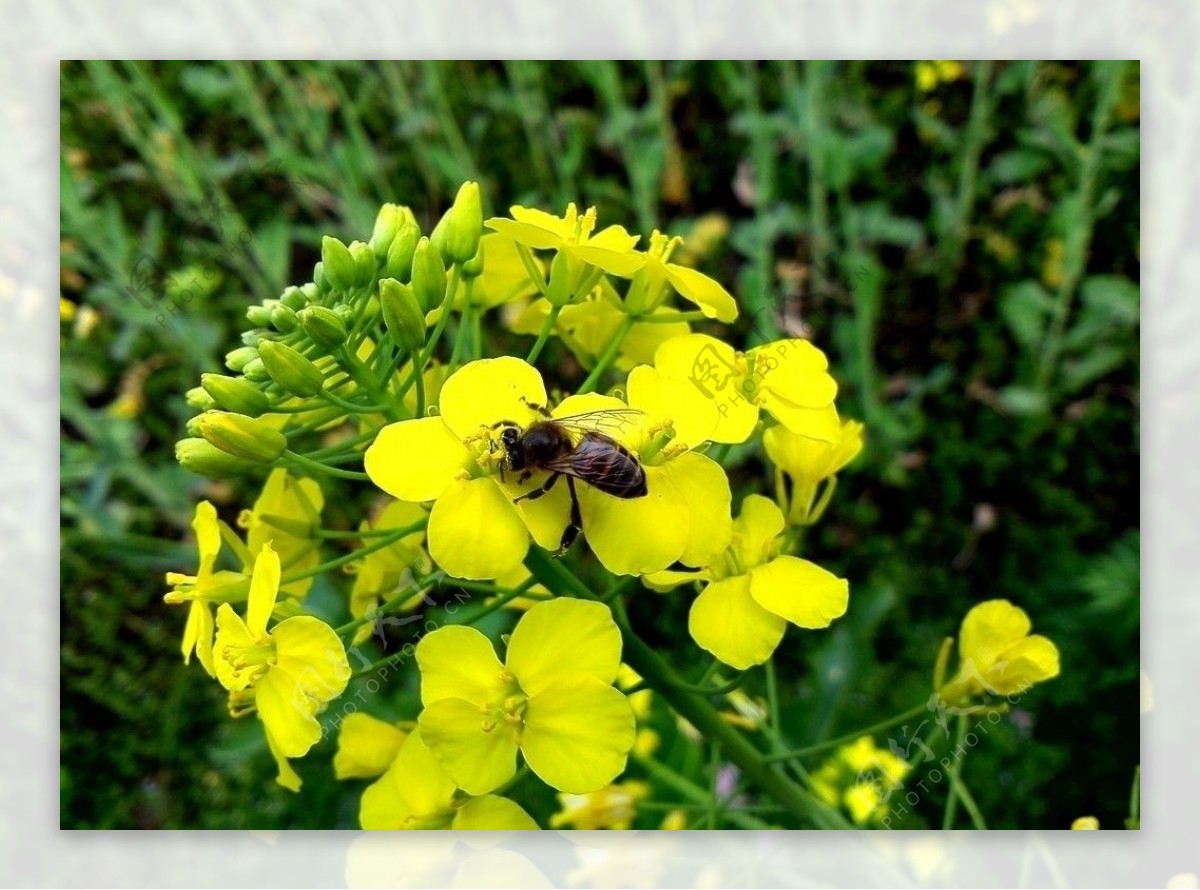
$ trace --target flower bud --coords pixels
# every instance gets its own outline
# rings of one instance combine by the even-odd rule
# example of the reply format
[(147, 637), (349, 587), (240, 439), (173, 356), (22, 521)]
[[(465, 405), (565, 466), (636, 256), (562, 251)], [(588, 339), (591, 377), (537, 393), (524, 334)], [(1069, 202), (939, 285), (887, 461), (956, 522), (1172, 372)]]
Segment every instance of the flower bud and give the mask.
[(257, 417), (266, 412), (270, 406), (266, 394), (245, 379), (210, 373), (201, 374), (201, 385), (221, 408), (234, 413)]
[(260, 345), (260, 357), (266, 371), (272, 380), (287, 392), (293, 395), (306, 398), (316, 395), (323, 388), (324, 376), (314, 363), (293, 348), (280, 342), (266, 340)]
[(327, 308), (319, 306), (310, 306), (297, 313), (297, 317), (305, 333), (316, 343), (328, 349), (336, 348), (345, 342), (347, 335), (346, 324), (338, 314)]
[(286, 288), (281, 295), (280, 302), (285, 306), (294, 311), (298, 311), (303, 308), (307, 304), (308, 299), (304, 291), (300, 288), (293, 285)]
[(348, 247), (355, 264), (355, 286), (364, 287), (368, 285), (374, 280), (377, 269), (377, 263), (374, 253), (368, 245), (360, 241), (355, 241)]
[(258, 357), (258, 350), (253, 346), (242, 346), (228, 352), (225, 357), (225, 363), (226, 367), (235, 372), (241, 372), (247, 363)]
[[(261, 360), (261, 354), (260, 357), (252, 360), (243, 367), (242, 373), (245, 378), (253, 382), (264, 382), (270, 379)], [(266, 339), (261, 342), (268, 342)]]
[[(186, 421), (185, 428), (189, 437), (193, 437), (202, 438), (199, 425), (200, 418), (204, 415), (202, 414), (191, 417)], [(215, 410), (213, 409), (205, 409), (208, 410)]]
[(265, 332), (259, 328), (254, 329), (242, 332), (240, 338), (242, 343), (246, 346), (257, 347), (258, 343), (263, 339)]
[(445, 295), (446, 283), (446, 269), (440, 253), (427, 237), (419, 240), (413, 257), (411, 283), (414, 292), (424, 312), (428, 312), (440, 305)]
[(200, 411), (210, 410), (216, 407), (216, 403), (212, 397), (203, 387), (195, 387), (188, 390), (185, 396), (186, 403), (190, 408)]
[(565, 306), (572, 297), (572, 273), (570, 260), (565, 251), (558, 251), (551, 263), (550, 276), (545, 296), (552, 306)]
[(411, 353), (415, 353), (424, 344), (426, 328), (424, 314), (411, 287), (386, 277), (380, 283), (380, 299), (383, 317), (388, 331), (396, 341)]
[(186, 438), (178, 441), (175, 447), (176, 460), (185, 470), (215, 479), (220, 479), (253, 471), (257, 468), (258, 464), (225, 453), (203, 438)]
[(203, 438), (228, 455), (260, 463), (271, 463), (280, 457), (287, 448), (287, 440), (285, 435), (263, 421), (228, 412), (210, 411), (200, 416), (199, 428)]
[(246, 312), (246, 317), (253, 326), (260, 328), (265, 328), (269, 326), (271, 322), (271, 309), (263, 305), (251, 305)]
[(485, 240), (481, 239), (477, 250), (473, 258), (462, 264), (461, 268), (463, 277), (467, 279), (475, 278), (482, 274), (484, 267)]
[(281, 333), (289, 333), (295, 330), (298, 325), (296, 311), (281, 303), (272, 310), (271, 316), (272, 326)]
[(410, 279), (416, 247), (421, 238), (421, 231), (415, 220), (405, 221), (397, 233), (389, 248), (382, 274), (386, 277), (391, 277), (407, 283)]
[[(310, 282), (303, 285), (300, 289), (305, 299), (305, 303), (317, 303), (321, 296), (321, 290), (318, 285), (313, 282)], [(298, 312), (304, 307), (292, 307)]]
[(378, 212), (369, 244), (377, 259), (381, 263), (385, 262), (392, 244), (396, 236), (405, 224), (411, 222), (416, 224), (410, 208), (392, 203), (387, 203), (382, 206)]
[(451, 207), (437, 224), (431, 234), (431, 240), (446, 261), (461, 264), (471, 260), (477, 251), (483, 228), (483, 216), (480, 189), (477, 182), (466, 182), (461, 186)]
[(330, 291), (332, 287), (325, 270), (325, 265), (322, 261), (318, 261), (314, 266), (313, 275), (313, 282), (319, 293), (326, 293)]
[(339, 291), (347, 291), (355, 286), (357, 275), (355, 260), (348, 247), (339, 240), (331, 236), (324, 236), (322, 240), (322, 261), (324, 274), (332, 288)]

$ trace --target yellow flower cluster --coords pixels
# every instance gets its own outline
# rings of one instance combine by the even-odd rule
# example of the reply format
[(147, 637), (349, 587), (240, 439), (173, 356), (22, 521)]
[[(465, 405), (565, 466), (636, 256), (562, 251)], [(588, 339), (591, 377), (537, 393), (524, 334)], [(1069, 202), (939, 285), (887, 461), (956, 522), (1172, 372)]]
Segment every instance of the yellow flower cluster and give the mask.
[[(742, 673), (771, 661), (790, 625), (807, 632), (827, 628), (850, 608), (849, 582), (799, 554), (804, 529), (821, 520), (840, 473), (864, 448), (864, 426), (838, 416), (836, 383), (824, 353), (807, 339), (782, 339), (741, 350), (710, 332), (738, 317), (737, 302), (719, 283), (693, 268), (680, 238), (653, 232), (645, 248), (621, 226), (597, 227), (596, 211), (569, 205), (562, 217), (524, 206), (485, 221), (478, 184), (468, 183), (427, 238), (409, 209), (386, 204), (367, 243), (325, 239), (312, 282), (247, 311), (254, 328), (225, 359), (234, 376), (207, 374), (187, 402), (198, 410), (176, 452), (184, 466), (221, 480), (266, 471), (262, 494), (237, 519), (244, 539), (204, 500), (192, 519), (199, 557), (195, 574), (169, 573), (166, 602), (190, 606), (181, 647), (227, 690), (232, 715), (257, 714), (284, 787), (301, 787), (289, 760), (302, 757), (336, 724), (340, 727), (333, 767), (339, 780), (371, 780), (360, 799), (359, 822), (367, 829), (537, 829), (538, 823), (508, 795), (531, 774), (559, 797), (549, 827), (630, 828), (655, 791), (653, 759), (674, 726), (684, 744), (706, 738), (794, 816), (845, 809), (856, 824), (870, 824), (907, 766), (864, 736), (813, 774), (814, 797), (774, 768), (742, 733), (781, 732), (779, 706), (734, 687), (709, 684), (723, 665)], [(1003, 600), (972, 609), (960, 634), (961, 669), (937, 690), (945, 707), (1024, 688), (1058, 673), (1057, 649), (1030, 631), (1026, 614)], [(699, 685), (681, 680), (637, 634), (624, 607), (639, 585), (661, 593), (694, 587), (686, 626), (697, 657), (713, 663)], [(419, 674), (420, 708), (382, 692), (405, 720), (384, 721), (347, 704), (322, 727), (322, 713), (357, 682), (373, 693), (409, 658)], [(553, 336), (587, 373), (573, 391), (548, 386), (537, 361)], [(528, 356), (488, 355), (481, 317), (495, 309), (513, 333), (537, 336)], [(433, 604), (428, 591), (453, 586), (484, 596), (461, 614), (450, 607), (392, 622), (390, 616)], [(353, 576), (342, 604), (305, 605), (313, 579), (337, 570)], [(724, 460), (731, 447), (767, 458), (762, 483), (736, 475), (736, 490)], [(372, 483), (370, 506), (337, 494), (330, 528), (323, 528), (326, 493), (342, 482)], [(373, 660), (358, 648), (389, 644), (388, 626), (419, 620), (402, 650)], [(684, 806), (672, 800), (663, 826), (688, 825)], [(676, 714), (665, 722), (651, 715), (660, 700)], [(709, 701), (720, 694), (736, 709), (720, 714)], [(323, 618), (342, 610), (350, 620), (336, 629)], [(321, 551), (340, 542), (358, 545), (333, 557)], [(571, 567), (592, 556), (587, 582)], [(625, 775), (632, 760), (652, 781)], [(366, 666), (351, 676), (350, 655)]]

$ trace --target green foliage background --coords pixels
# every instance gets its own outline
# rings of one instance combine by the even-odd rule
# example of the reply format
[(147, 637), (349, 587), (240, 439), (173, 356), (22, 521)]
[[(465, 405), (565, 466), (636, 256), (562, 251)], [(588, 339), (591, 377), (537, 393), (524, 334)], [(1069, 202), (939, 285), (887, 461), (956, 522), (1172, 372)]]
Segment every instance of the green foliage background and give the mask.
[[(276, 786), (257, 725), (227, 720), (221, 690), (177, 655), (185, 615), (162, 604), (163, 572), (193, 565), (187, 527), (195, 499), (208, 496), (230, 517), (251, 493), (186, 475), (171, 456), (189, 414), (182, 395), (236, 343), (246, 306), (309, 279), (323, 233), (366, 238), (380, 203), (399, 200), (432, 224), (465, 178), (481, 180), (491, 213), (518, 203), (561, 209), (569, 200), (598, 205), (601, 221), (688, 234), (701, 216), (719, 213), (730, 229), (702, 266), (729, 286), (746, 310), (739, 326), (752, 341), (802, 319), (831, 358), (843, 414), (867, 422), (868, 451), (845, 473), (829, 515), (805, 546), (823, 564), (852, 580), (851, 613), (828, 634), (790, 634), (777, 657), (787, 730), (802, 745), (865, 726), (924, 701), (936, 648), (974, 602), (1004, 596), (1023, 606), (1062, 650), (1063, 676), (1032, 693), (968, 757), (965, 774), (992, 828), (1059, 828), (1088, 813), (1110, 828), (1124, 824), (1138, 754), (1139, 495), (1139, 72), (1137, 63), (971, 63), (925, 90), (912, 63), (64, 63), (62, 67), (62, 295), (80, 307), (62, 326), (62, 545), (61, 822), (64, 827), (354, 827), (360, 785), (333, 782), (328, 742), (298, 764), (306, 786), (298, 798)], [(687, 604), (647, 594), (632, 609), (651, 642), (694, 664), (694, 645), (680, 633)], [(735, 497), (762, 483), (756, 454), (736, 453)], [(904, 824), (939, 824), (941, 787)], [(553, 343), (545, 365), (578, 382), (570, 356)], [(142, 288), (147, 268), (166, 275), (165, 289)], [(334, 515), (352, 524), (354, 504)]]

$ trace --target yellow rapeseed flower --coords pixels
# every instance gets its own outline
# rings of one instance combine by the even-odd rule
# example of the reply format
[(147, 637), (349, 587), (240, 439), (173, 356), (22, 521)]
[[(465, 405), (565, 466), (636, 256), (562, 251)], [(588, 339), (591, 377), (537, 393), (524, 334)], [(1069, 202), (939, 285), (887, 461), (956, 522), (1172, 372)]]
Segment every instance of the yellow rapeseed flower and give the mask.
[(940, 698), (949, 705), (956, 705), (983, 694), (1007, 695), (1022, 693), (1035, 684), (1055, 677), (1060, 673), (1059, 653), (1054, 643), (1044, 636), (1030, 634), (1031, 622), (1026, 612), (1007, 600), (998, 599), (984, 602), (973, 607), (964, 618), (959, 635), (960, 668), (957, 676), (941, 689)]
[(224, 603), (245, 601), (250, 589), (249, 566), (245, 571), (215, 570), (215, 563), (221, 548), (221, 525), (214, 506), (209, 501), (201, 501), (196, 505), (192, 526), (196, 537), (198, 553), (198, 568), (195, 576), (172, 572), (166, 574), (166, 581), (173, 589), (164, 596), (164, 601), (170, 604), (189, 603), (189, 612), (182, 641), (182, 654), (186, 665), (194, 651), (200, 663), (211, 676), (215, 676), (212, 656), (214, 631), (213, 606)]
[[(299, 573), (316, 566), (319, 558), (316, 533), (320, 528), (324, 497), (318, 482), (314, 479), (293, 477), (285, 468), (275, 468), (269, 475), (260, 495), (251, 509), (243, 510), (238, 518), (238, 526), (246, 530), (247, 545), (251, 554), (259, 554), (264, 545), (270, 543), (289, 572)], [(289, 583), (281, 587), (281, 593), (300, 598), (306, 595), (314, 579), (309, 576)]]
[(646, 313), (660, 306), (667, 294), (666, 287), (667, 283), (683, 298), (697, 306), (705, 317), (728, 323), (737, 319), (738, 310), (735, 300), (718, 282), (696, 270), (670, 261), (672, 254), (684, 241), (679, 237), (669, 237), (656, 230), (651, 235), (649, 249), (641, 255), (646, 262), (633, 278), (626, 299), (627, 311), (638, 315)]
[(505, 798), (489, 795), (463, 798), (450, 775), (432, 755), (417, 729), (406, 737), (393, 761), (381, 778), (366, 789), (361, 800), (359, 817), (362, 828), (370, 830), (421, 829), (498, 830), (537, 830), (537, 824), (519, 805)]
[[(803, 525), (815, 518), (813, 514), (818, 486), (823, 480), (832, 477), (848, 464), (861, 452), (863, 445), (863, 425), (857, 421), (843, 420), (837, 438), (833, 441), (809, 437), (792, 432), (783, 426), (772, 427), (764, 432), (763, 443), (768, 456), (776, 468), (777, 497), (791, 525)], [(784, 482), (784, 476), (791, 482), (790, 493)]]
[(828, 362), (824, 353), (808, 341), (796, 338), (771, 342), (741, 353), (725, 342), (704, 334), (691, 334), (666, 341), (656, 351), (655, 367), (665, 375), (688, 382), (717, 408), (718, 422), (712, 436), (713, 441), (736, 444), (747, 440), (757, 424), (760, 409), (764, 409), (793, 433), (833, 442), (840, 436), (840, 427), (834, 403), (838, 386), (828, 371)]
[(580, 830), (628, 830), (637, 814), (638, 803), (650, 795), (651, 788), (643, 781), (627, 780), (620, 783), (611, 784), (591, 793), (582, 795), (559, 793), (560, 811), (550, 818), (550, 828), (567, 827)]
[(518, 749), (533, 772), (557, 790), (582, 795), (604, 787), (623, 771), (635, 737), (635, 717), (627, 698), (612, 685), (620, 667), (621, 635), (604, 604), (562, 597), (531, 607), (519, 620), (509, 639), (505, 664), (501, 664), (488, 638), (471, 626), (440, 627), (423, 638), (416, 648), (424, 709), (418, 718), (422, 738), (459, 788), (473, 795), (488, 794), (515, 775)]
[[(216, 677), (231, 694), (231, 709), (247, 712), (251, 701), (263, 725), (275, 759), (302, 757), (321, 737), (320, 725), (315, 715), (332, 699), (342, 694), (351, 674), (343, 645), (334, 630), (317, 618), (305, 615), (287, 618), (268, 630), (267, 625), (278, 595), (281, 576), (279, 555), (267, 543), (255, 560), (245, 621), (225, 602), (218, 609), (216, 619), (217, 630), (213, 653)], [(295, 790), (299, 780), (281, 763), (280, 783)]]
[(487, 220), (484, 225), (514, 242), (535, 250), (554, 250), (566, 256), (573, 265), (597, 267), (607, 273), (629, 278), (643, 266), (645, 260), (633, 250), (640, 236), (631, 235), (621, 226), (615, 224), (593, 234), (596, 223), (596, 208), (588, 208), (582, 216), (574, 203), (569, 203), (563, 218), (541, 210), (516, 206), (510, 208), (511, 218), (498, 217)]
[(692, 605), (689, 615), (689, 631), (698, 645), (729, 666), (741, 671), (768, 660), (781, 642), (788, 622), (805, 629), (822, 629), (845, 613), (848, 603), (848, 582), (811, 562), (789, 555), (778, 555), (786, 523), (777, 505), (763, 496), (747, 495), (734, 525), (731, 544), (720, 555), (698, 572), (668, 571), (648, 574), (645, 581), (652, 586), (661, 589), (692, 581), (706, 582), (702, 591)]
[(402, 421), (385, 426), (365, 455), (365, 470), (377, 486), (400, 500), (414, 503), (434, 501), (427, 529), (429, 555), (451, 576), (474, 580), (493, 579), (510, 573), (522, 563), (532, 537), (541, 547), (556, 550), (570, 517), (569, 494), (562, 484), (542, 498), (513, 501), (545, 481), (535, 477), (521, 484), (510, 474), (502, 481), (499, 474), (498, 423), (510, 422), (523, 429), (541, 416), (530, 406), (547, 404), (546, 388), (538, 371), (518, 358), (506, 356), (467, 363), (447, 379), (440, 393), (438, 416)]

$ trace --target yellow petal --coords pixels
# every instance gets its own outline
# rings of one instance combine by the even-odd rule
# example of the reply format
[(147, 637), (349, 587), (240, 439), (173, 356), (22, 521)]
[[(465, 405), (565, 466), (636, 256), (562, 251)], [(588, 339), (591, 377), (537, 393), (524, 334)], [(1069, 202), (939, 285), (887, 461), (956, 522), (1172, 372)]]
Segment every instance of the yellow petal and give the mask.
[(220, 549), (220, 532), (216, 508), (209, 501), (201, 501), (196, 506), (192, 526), (196, 536), (199, 559), (199, 575), (204, 575), (210, 572)]
[(782, 639), (787, 624), (784, 620), (763, 608), (750, 596), (750, 576), (740, 575), (710, 583), (692, 605), (689, 615), (689, 632), (698, 645), (729, 666), (741, 670), (765, 662), (773, 653)]
[(971, 662), (977, 671), (985, 674), (1003, 650), (1029, 634), (1031, 623), (1027, 613), (1007, 600), (997, 599), (980, 603), (969, 610), (962, 623), (959, 636), (959, 655), (963, 663)]
[(688, 539), (679, 560), (687, 566), (707, 566), (729, 545), (733, 531), (730, 485), (724, 469), (712, 459), (698, 453), (686, 453), (669, 461), (661, 467), (682, 494), (687, 506), (688, 518)]
[(393, 423), (383, 428), (365, 453), (364, 468), (374, 484), (394, 497), (406, 501), (419, 502), (437, 499), (448, 485), (462, 474), (470, 459), (470, 454), (440, 418), (431, 417)]
[(640, 498), (622, 499), (598, 491), (587, 485), (577, 486), (584, 532), (590, 547), (604, 566), (616, 574), (642, 574), (661, 571), (679, 559), (687, 545), (690, 534), (686, 500), (664, 467), (646, 466), (648, 494)]
[(797, 434), (782, 426), (773, 427), (765, 431), (763, 438), (764, 446), (770, 460), (784, 470), (795, 479), (798, 485), (809, 487), (826, 478), (835, 474), (856, 457), (863, 447), (863, 425), (857, 421), (848, 420), (841, 422), (836, 440), (832, 442)]
[(1060, 672), (1060, 661), (1058, 649), (1052, 641), (1042, 635), (1031, 635), (1007, 647), (985, 677), (989, 685), (997, 694), (1021, 693), (1035, 683), (1058, 676)]
[(479, 631), (471, 627), (451, 625), (437, 629), (426, 635), (416, 646), (416, 659), (421, 677), (421, 700), (426, 707), (438, 701), (449, 698), (463, 699), (479, 706), (503, 699), (505, 684), (501, 678), (504, 668), (498, 658), (490, 641)]
[(499, 234), (486, 234), (481, 238), (480, 247), (483, 251), (484, 261), (483, 273), (475, 282), (471, 291), (471, 302), (478, 306), (490, 308), (536, 293), (536, 286), (530, 279), (515, 243), (508, 238)]
[(747, 570), (768, 561), (778, 536), (783, 532), (786, 524), (783, 514), (774, 501), (760, 495), (748, 495), (743, 501), (740, 514), (734, 524), (733, 548), (741, 566)]
[(586, 245), (570, 245), (562, 248), (570, 255), (587, 264), (601, 269), (610, 274), (625, 278), (632, 278), (645, 264), (645, 259), (637, 254), (595, 245), (596, 239), (591, 239)]
[(509, 356), (472, 361), (459, 369), (446, 380), (441, 392), (439, 406), (442, 418), (448, 428), (461, 440), (503, 421), (511, 422), (520, 427), (527, 426), (540, 416), (530, 405), (546, 406), (547, 394), (540, 373), (521, 359)]
[(275, 606), (281, 575), (281, 567), (278, 555), (268, 543), (263, 545), (261, 552), (256, 554), (250, 589), (246, 625), (251, 635), (256, 639), (265, 636), (268, 619)]
[(461, 699), (445, 698), (426, 705), (419, 717), (421, 736), (435, 757), (461, 789), (474, 796), (490, 793), (513, 777), (516, 771), (517, 746), (512, 730), (504, 721), (487, 723), (491, 731), (485, 731), (485, 716), (477, 705)]
[(278, 744), (274, 739), (269, 729), (264, 727), (268, 748), (277, 766), (277, 773), (276, 782), (283, 787), (295, 793), (300, 791), (302, 784), (301, 779), (280, 749)]
[(848, 603), (848, 582), (809, 561), (786, 555), (750, 570), (750, 592), (755, 601), (770, 612), (806, 629), (826, 628), (837, 618), (845, 613)]
[(697, 305), (706, 317), (729, 323), (737, 318), (738, 310), (735, 300), (720, 284), (711, 278), (695, 270), (669, 262), (666, 266), (668, 280), (681, 296)]
[(228, 603), (223, 603), (217, 608), (216, 623), (216, 634), (214, 644), (214, 668), (217, 679), (226, 690), (239, 691), (246, 689), (250, 684), (250, 672), (236, 670), (225, 656), (226, 651), (252, 648), (256, 643), (243, 620)]
[(635, 717), (626, 697), (611, 686), (591, 676), (554, 684), (529, 699), (521, 748), (529, 767), (545, 782), (558, 790), (578, 794), (589, 793), (607, 785), (625, 769), (627, 756), (635, 740)]
[(656, 591), (663, 592), (680, 585), (710, 580), (710, 574), (707, 570), (695, 571), (682, 571), (666, 570), (645, 575), (642, 580), (647, 586)]
[[(638, 322), (632, 326), (621, 348), (616, 365), (619, 370), (627, 372), (638, 364), (653, 364), (655, 355), (662, 344), (672, 339), (690, 333), (690, 328), (687, 322)], [(664, 314), (674, 311), (661, 306), (654, 309), (653, 315)]]
[(508, 799), (491, 795), (471, 799), (459, 810), (450, 827), (459, 830), (538, 830), (539, 826), (519, 805)]
[(707, 398), (688, 382), (664, 375), (654, 367), (644, 365), (634, 368), (628, 375), (628, 405), (645, 413), (651, 424), (670, 423), (677, 433), (673, 443), (681, 443), (693, 448), (710, 438), (719, 418), (715, 402)]
[(205, 671), (211, 676), (215, 677), (213, 657), (213, 646), (215, 626), (210, 604), (201, 600), (193, 600), (190, 606), (183, 639), (182, 650), (185, 664), (190, 663), (190, 656), (193, 650)]
[(297, 616), (283, 620), (273, 628), (272, 634), (276, 647), (276, 665), (293, 677), (295, 682), (293, 697), (305, 696), (317, 703), (327, 702), (338, 696), (344, 691), (350, 676), (350, 669), (342, 641), (328, 624), (312, 616)]
[(277, 667), (272, 667), (255, 685), (255, 702), (259, 715), (282, 755), (289, 758), (303, 757), (321, 737), (320, 723), (314, 718), (314, 706), (311, 700), (305, 693), (306, 684), (299, 678)]
[(384, 774), (364, 791), (360, 804), (359, 818), (362, 828), (369, 830), (384, 830), (414, 827), (414, 823), (424, 822), (442, 815), (449, 823), (452, 800), (455, 790), (454, 782), (429, 751), (422, 739), (419, 731), (414, 731), (407, 736), (394, 759)]
[(529, 546), (529, 533), (517, 510), (497, 482), (490, 478), (453, 481), (437, 500), (430, 515), (427, 533), (430, 557), (453, 577), (474, 580), (491, 579), (506, 574), (516, 568), (524, 558)]
[(536, 604), (522, 616), (512, 633), (507, 652), (506, 665), (527, 695), (536, 696), (555, 682), (581, 677), (593, 677), (607, 684), (612, 684), (619, 668), (622, 645), (621, 636), (608, 607), (601, 603), (566, 597)]
[(345, 716), (339, 728), (336, 752), (333, 759), (334, 774), (338, 779), (369, 778), (381, 776), (392, 764), (408, 735), (392, 724), (360, 711)]
[(820, 440), (827, 443), (836, 443), (841, 435), (840, 421), (835, 407), (832, 403), (822, 408), (799, 407), (775, 396), (771, 391), (759, 390), (758, 399), (763, 407), (790, 431), (799, 435)]
[(759, 412), (746, 389), (754, 389), (746, 377), (733, 347), (715, 338), (699, 333), (667, 340), (655, 353), (655, 366), (663, 373), (675, 379), (688, 381), (699, 393), (714, 404), (718, 414), (716, 426), (710, 435), (711, 441), (736, 444), (747, 440), (757, 424)]
[(560, 478), (550, 491), (536, 498), (516, 499), (543, 486), (549, 475), (545, 473), (538, 473), (522, 483), (510, 473), (502, 484), (497, 477), (492, 477), (512, 504), (536, 543), (544, 549), (557, 550), (561, 541), (563, 532), (570, 520), (570, 494), (565, 480)]

